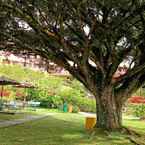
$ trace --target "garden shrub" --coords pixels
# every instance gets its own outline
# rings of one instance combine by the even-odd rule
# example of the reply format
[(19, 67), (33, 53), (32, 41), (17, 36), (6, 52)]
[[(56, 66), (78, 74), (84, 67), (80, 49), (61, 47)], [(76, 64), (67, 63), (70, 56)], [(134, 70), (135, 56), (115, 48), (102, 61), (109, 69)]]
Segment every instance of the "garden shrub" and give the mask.
[(78, 113), (79, 111), (79, 107), (76, 105), (74, 105), (73, 108), (72, 113)]
[(59, 96), (58, 96), (54, 95), (56, 96), (51, 96), (52, 98), (52, 104), (53, 108), (60, 108), (58, 107), (62, 106), (63, 102), (62, 98)]
[(41, 98), (40, 101), (41, 102), (40, 105), (42, 107), (49, 108), (53, 108), (53, 104), (52, 106), (53, 103), (52, 96), (48, 96), (45, 98)]
[(57, 96), (48, 96), (46, 100), (46, 98), (42, 100), (41, 101), (41, 105), (42, 107), (53, 108), (62, 108), (63, 102), (66, 102), (67, 104), (71, 104), (74, 106), (72, 107), (77, 106), (77, 109), (78, 107), (80, 111), (87, 112), (95, 112), (96, 110), (95, 101), (94, 99), (90, 99), (85, 97), (69, 96), (68, 97), (60, 96), (59, 96), (55, 95)]
[(47, 96), (47, 98), (41, 98), (40, 101), (41, 102), (40, 106), (46, 108), (59, 108), (63, 103), (63, 102), (60, 96)]
[(40, 107), (49, 108), (49, 105), (47, 104), (49, 104), (47, 100), (41, 100)]
[(79, 107), (81, 111), (86, 112), (96, 112), (96, 108), (95, 101), (94, 99), (84, 98), (78, 98), (78, 99), (76, 103), (78, 107)]
[(0, 102), (0, 112), (3, 108), (3, 103), (1, 99)]
[(145, 105), (143, 104), (138, 104), (140, 105), (135, 105), (134, 108), (134, 115), (137, 117), (141, 117), (139, 118), (145, 117)]
[[(86, 94), (87, 95), (85, 91), (83, 93), (82, 88), (82, 87), (79, 86), (79, 83), (78, 85), (76, 81), (75, 83), (71, 84), (74, 86), (69, 85), (71, 86), (63, 86), (59, 89), (58, 90), (58, 95), (60, 95), (63, 101), (68, 103), (69, 104), (73, 104), (71, 105), (76, 106), (81, 110), (79, 111), (90, 112), (94, 112), (96, 111), (95, 100), (93, 99), (86, 98)], [(76, 86), (75, 85), (76, 82)], [(75, 87), (77, 86), (77, 88)]]
[(130, 104), (130, 103), (126, 106), (126, 110), (125, 114), (128, 115), (133, 115), (137, 117), (141, 117), (139, 118), (145, 117), (145, 104), (136, 104), (138, 103), (134, 104), (136, 103), (132, 104), (134, 103)]

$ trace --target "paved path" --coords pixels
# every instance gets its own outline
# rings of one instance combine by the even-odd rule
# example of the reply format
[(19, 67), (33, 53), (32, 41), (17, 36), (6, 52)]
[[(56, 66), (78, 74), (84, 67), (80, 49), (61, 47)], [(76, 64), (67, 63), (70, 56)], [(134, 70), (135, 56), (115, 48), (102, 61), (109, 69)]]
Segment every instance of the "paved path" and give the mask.
[(96, 117), (96, 114), (95, 113), (83, 112), (79, 112), (79, 114), (83, 115), (85, 117)]
[[(85, 117), (96, 117), (96, 114), (95, 113), (83, 112), (79, 112), (79, 114), (83, 115)], [(139, 120), (140, 118), (139, 117), (135, 117), (130, 115), (131, 116), (123, 116), (123, 119), (132, 120)]]
[(37, 120), (45, 118), (51, 115), (53, 115), (53, 113), (48, 113), (50, 114), (40, 115), (29, 115), (24, 118), (20, 119), (16, 119), (7, 121), (0, 122), (0, 128), (5, 127), (7, 127), (21, 124), (25, 123), (25, 122)]

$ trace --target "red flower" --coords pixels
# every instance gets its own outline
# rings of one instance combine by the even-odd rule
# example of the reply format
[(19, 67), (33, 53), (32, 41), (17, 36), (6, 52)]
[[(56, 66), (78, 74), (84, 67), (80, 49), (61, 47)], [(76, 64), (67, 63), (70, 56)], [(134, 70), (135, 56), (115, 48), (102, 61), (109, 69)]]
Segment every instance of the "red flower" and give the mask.
[(10, 91), (6, 90), (0, 90), (0, 95), (3, 97), (9, 97), (10, 95)]
[(145, 105), (145, 98), (141, 96), (134, 96), (132, 97), (128, 100), (130, 104), (131, 103), (144, 103)]

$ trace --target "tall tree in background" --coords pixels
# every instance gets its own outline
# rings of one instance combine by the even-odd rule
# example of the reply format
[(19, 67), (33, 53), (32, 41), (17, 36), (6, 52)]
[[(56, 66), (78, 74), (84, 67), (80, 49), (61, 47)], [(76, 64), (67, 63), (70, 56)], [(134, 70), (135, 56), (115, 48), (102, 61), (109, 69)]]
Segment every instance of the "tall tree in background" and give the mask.
[[(76, 78), (95, 96), (96, 100), (97, 123), (96, 127), (112, 130), (113, 129), (121, 128), (122, 122), (122, 117), (121, 110), (124, 103), (131, 95), (135, 91), (145, 83), (145, 12), (145, 4), (144, 0), (122, 0), (118, 1), (114, 0), (0, 0), (0, 48), (3, 49), (14, 50), (18, 51), (25, 50), (31, 51), (53, 61), (67, 70)], [(123, 73), (119, 72), (120, 66), (123, 63), (128, 65)]]

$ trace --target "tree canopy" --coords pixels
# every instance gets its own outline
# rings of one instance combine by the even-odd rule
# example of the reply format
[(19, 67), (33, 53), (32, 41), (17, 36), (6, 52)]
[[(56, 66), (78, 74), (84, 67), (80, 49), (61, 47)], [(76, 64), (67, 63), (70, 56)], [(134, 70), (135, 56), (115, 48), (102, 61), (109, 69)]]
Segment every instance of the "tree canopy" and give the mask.
[[(115, 102), (119, 102), (118, 104), (125, 101), (131, 94), (145, 83), (145, 4), (145, 0), (122, 0), (118, 1), (114, 0), (51, 0), (0, 0), (0, 48), (3, 49), (14, 50), (18, 51), (25, 50), (31, 51), (47, 59), (50, 59), (67, 70), (76, 78), (80, 81), (96, 96), (97, 102), (99, 102), (99, 98), (103, 98), (101, 102), (109, 102), (103, 100), (111, 100), (111, 97), (99, 97), (111, 93), (115, 98)], [(121, 63), (128, 64), (126, 71), (123, 75), (121, 75), (116, 79), (113, 78)], [(111, 91), (107, 91), (111, 89)]]

